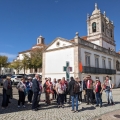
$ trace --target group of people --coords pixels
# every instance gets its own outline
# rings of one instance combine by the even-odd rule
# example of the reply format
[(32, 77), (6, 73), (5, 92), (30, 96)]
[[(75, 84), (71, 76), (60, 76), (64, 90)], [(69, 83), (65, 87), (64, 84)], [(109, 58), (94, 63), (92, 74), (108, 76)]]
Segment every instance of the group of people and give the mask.
[[(106, 76), (106, 78), (102, 84), (99, 79), (95, 79), (97, 80), (93, 81), (90, 75), (87, 76), (82, 79), (84, 80), (80, 80), (77, 76), (76, 78), (71, 77), (70, 80), (71, 81), (66, 81), (64, 76), (62, 79), (57, 79), (59, 80), (53, 79), (55, 80), (51, 81), (51, 78), (45, 78), (45, 82), (42, 86), (42, 81), (39, 75), (37, 73), (33, 79), (30, 77), (26, 82), (24, 78), (20, 79), (22, 80), (17, 84), (16, 88), (18, 89), (19, 98), (18, 101), (18, 107), (20, 107), (21, 102), (22, 104), (22, 106), (25, 107), (25, 98), (27, 95), (28, 102), (32, 103), (32, 110), (36, 111), (38, 110), (40, 105), (39, 105), (41, 94), (43, 91), (44, 89), (45, 95), (45, 100), (44, 100), (46, 105), (50, 105), (53, 100), (56, 100), (58, 108), (62, 107), (63, 108), (64, 108), (64, 104), (68, 102), (72, 102), (72, 111), (74, 112), (78, 112), (78, 101), (81, 105), (81, 102), (83, 102), (82, 95), (83, 92), (84, 96), (84, 103), (85, 101), (87, 105), (96, 103), (96, 107), (100, 106), (101, 109), (102, 105), (102, 92), (105, 91), (106, 93), (107, 100), (108, 104), (112, 104), (112, 105), (116, 104), (113, 102), (112, 89), (114, 88), (114, 84), (112, 82), (109, 78), (109, 76)], [(12, 98), (12, 84), (10, 80), (10, 77), (7, 77), (7, 78), (3, 84), (3, 98), (2, 107), (5, 108), (9, 105), (7, 104), (10, 103), (9, 99)], [(67, 102), (67, 99), (67, 95), (69, 95), (69, 98)], [(73, 107), (76, 106), (76, 108)]]

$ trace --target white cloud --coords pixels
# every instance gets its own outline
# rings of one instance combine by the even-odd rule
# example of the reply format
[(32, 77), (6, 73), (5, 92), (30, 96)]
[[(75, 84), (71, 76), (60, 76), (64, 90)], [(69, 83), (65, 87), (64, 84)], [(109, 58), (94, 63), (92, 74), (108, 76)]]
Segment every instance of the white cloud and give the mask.
[(17, 55), (16, 54), (4, 53), (0, 53), (0, 55), (3, 55), (8, 57), (8, 59), (12, 59), (16, 58)]

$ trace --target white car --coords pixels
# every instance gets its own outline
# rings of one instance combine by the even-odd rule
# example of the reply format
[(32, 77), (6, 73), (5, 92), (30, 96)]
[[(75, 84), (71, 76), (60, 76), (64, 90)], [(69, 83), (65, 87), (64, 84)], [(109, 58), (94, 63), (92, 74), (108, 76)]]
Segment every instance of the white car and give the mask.
[(20, 82), (21, 81), (21, 77), (22, 78), (24, 77), (21, 75), (13, 75), (11, 78), (12, 84), (14, 85)]

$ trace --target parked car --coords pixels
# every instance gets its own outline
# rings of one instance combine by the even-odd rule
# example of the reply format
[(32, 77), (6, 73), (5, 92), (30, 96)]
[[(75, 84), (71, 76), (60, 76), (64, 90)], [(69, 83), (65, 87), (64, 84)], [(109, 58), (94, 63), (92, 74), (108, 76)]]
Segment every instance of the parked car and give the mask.
[(26, 79), (27, 79), (27, 75), (25, 74), (14, 74), (17, 75), (21, 75)]
[[(35, 76), (35, 74), (29, 74), (28, 73), (27, 78), (30, 77), (34, 78)], [(39, 75), (42, 79), (42, 75), (39, 74)]]
[(14, 85), (20, 82), (21, 81), (21, 77), (22, 78), (24, 77), (21, 75), (13, 75), (11, 78), (12, 84)]

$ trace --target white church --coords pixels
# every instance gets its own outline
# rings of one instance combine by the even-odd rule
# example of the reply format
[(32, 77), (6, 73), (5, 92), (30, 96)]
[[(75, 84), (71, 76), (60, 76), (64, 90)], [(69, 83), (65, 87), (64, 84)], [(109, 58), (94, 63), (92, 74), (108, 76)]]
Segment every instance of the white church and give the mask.
[[(76, 77), (80, 77), (81, 81), (82, 80), (84, 76), (91, 75), (92, 79), (94, 80), (98, 77), (102, 83), (103, 82), (105, 78), (106, 75), (110, 76), (110, 78), (114, 83), (117, 88), (120, 83), (120, 54), (116, 52), (116, 46), (114, 38), (114, 25), (112, 21), (107, 17), (105, 12), (101, 14), (100, 8), (99, 10), (96, 3), (95, 5), (95, 9), (92, 13), (92, 15), (87, 15), (87, 35), (88, 36), (80, 37), (78, 32), (77, 31), (75, 37), (71, 40), (69, 40), (59, 37), (54, 40), (53, 41), (50, 45), (46, 47), (43, 53), (43, 63), (42, 72), (43, 84), (44, 82), (45, 77), (49, 77), (53, 78), (60, 79), (65, 76), (68, 81), (70, 76)], [(81, 66), (82, 70), (80, 68)]]

